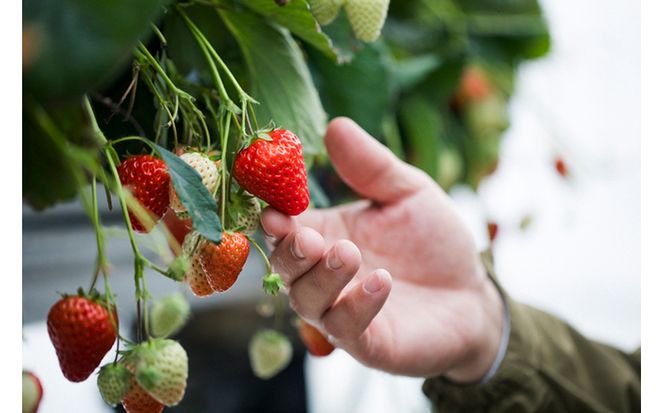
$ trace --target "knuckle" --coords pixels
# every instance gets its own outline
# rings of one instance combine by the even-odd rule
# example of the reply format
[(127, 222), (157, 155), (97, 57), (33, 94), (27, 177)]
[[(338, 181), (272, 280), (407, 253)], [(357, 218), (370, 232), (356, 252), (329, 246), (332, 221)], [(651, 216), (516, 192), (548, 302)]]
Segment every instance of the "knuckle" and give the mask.
[(300, 283), (297, 283), (291, 288), (290, 297), (291, 308), (302, 317), (306, 319), (315, 320), (320, 318), (321, 312), (317, 304), (318, 300), (311, 295), (302, 290)]

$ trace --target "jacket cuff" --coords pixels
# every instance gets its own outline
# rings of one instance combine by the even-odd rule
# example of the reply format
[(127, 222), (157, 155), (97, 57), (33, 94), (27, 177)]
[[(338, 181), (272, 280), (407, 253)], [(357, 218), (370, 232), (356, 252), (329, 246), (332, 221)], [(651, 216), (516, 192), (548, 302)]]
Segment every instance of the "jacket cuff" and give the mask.
[(501, 343), (504, 355), (502, 358), (500, 349), (493, 367), (480, 382), (473, 384), (461, 384), (455, 383), (441, 376), (425, 380), (423, 390), (436, 409), (442, 411), (461, 411), (468, 412), (494, 410), (500, 410), (501, 404), (507, 402), (504, 395), (510, 394), (509, 403), (513, 408), (516, 397), (522, 399), (518, 404), (523, 406), (536, 405), (538, 396), (537, 385), (538, 377), (531, 358), (532, 347), (522, 332), (529, 331), (530, 320), (521, 304), (514, 302), (506, 293), (498, 282), (494, 274), (492, 257), (489, 251), (481, 254), (483, 263), (492, 282), (496, 285), (505, 305), (505, 312), (508, 321), (505, 326)]

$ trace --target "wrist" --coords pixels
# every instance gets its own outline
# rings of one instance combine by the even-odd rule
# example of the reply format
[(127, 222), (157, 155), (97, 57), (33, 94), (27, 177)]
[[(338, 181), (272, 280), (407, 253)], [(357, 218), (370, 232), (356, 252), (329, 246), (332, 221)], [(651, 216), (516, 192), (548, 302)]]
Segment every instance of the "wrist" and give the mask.
[(476, 383), (484, 379), (487, 374), (491, 371), (499, 355), (504, 329), (508, 328), (505, 322), (505, 304), (498, 290), (488, 277), (484, 274), (484, 280), (478, 292), (480, 304), (480, 321), (477, 326), (475, 335), (470, 341), (468, 354), (456, 367), (449, 370), (444, 374), (448, 379), (457, 383)]

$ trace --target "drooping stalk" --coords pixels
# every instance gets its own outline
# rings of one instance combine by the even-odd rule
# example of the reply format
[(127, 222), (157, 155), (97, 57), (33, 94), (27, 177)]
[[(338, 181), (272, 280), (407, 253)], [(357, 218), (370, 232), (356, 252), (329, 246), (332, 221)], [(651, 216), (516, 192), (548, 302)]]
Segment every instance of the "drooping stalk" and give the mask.
[(200, 30), (189, 20), (181, 9), (177, 7), (179, 12), (190, 24), (190, 29), (194, 35), (200, 39), (211, 54), (213, 59), (217, 62), (231, 82), (240, 97), (241, 100), (247, 100), (258, 103), (257, 101), (244, 91), (226, 64)]
[[(227, 190), (226, 192), (227, 181), (226, 183), (227, 167), (226, 156), (228, 140), (230, 129), (230, 120), (232, 115), (231, 112), (227, 111), (225, 116), (221, 144), (221, 162), (220, 171), (221, 175), (220, 198), (219, 216), (222, 228), (222, 235), (225, 228), (225, 207)], [(228, 187), (230, 187), (230, 182), (228, 182)]]
[(266, 294), (276, 295), (283, 286), (283, 281), (278, 273), (275, 273), (271, 264), (267, 256), (263, 250), (255, 240), (251, 237), (247, 237), (250, 243), (254, 246), (261, 256), (264, 261), (266, 268), (266, 272), (262, 280), (263, 284), (263, 288)]

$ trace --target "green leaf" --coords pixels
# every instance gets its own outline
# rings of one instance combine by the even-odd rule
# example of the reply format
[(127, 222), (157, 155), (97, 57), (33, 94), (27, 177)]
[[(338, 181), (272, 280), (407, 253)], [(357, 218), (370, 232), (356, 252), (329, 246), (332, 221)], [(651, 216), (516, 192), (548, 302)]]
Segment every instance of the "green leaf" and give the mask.
[(24, 68), (25, 89), (36, 96), (50, 99), (72, 97), (82, 94), (99, 84), (125, 65), (137, 40), (148, 33), (150, 22), (159, 17), (159, 12), (170, 0), (115, 0), (111, 1), (97, 0), (65, 0), (61, 1), (25, 0), (23, 4), (23, 15), (24, 45), (28, 55)]
[(350, 63), (336, 66), (330, 63), (328, 59), (315, 52), (310, 53), (311, 60), (316, 71), (320, 92), (326, 109), (331, 117), (346, 116), (353, 119), (372, 135), (377, 137), (381, 136), (383, 119), (389, 108), (390, 100), (390, 80), (388, 68), (390, 64), (388, 52), (381, 42), (368, 45), (358, 52)]
[(395, 65), (394, 72), (394, 77), (396, 85), (399, 89), (405, 89), (409, 88), (423, 80), (442, 65), (442, 59), (438, 56), (434, 54), (426, 54), (424, 55), (416, 56), (401, 60)]
[(24, 102), (23, 111), (23, 137), (22, 168), (23, 172), (22, 189), (24, 200), (37, 210), (42, 210), (59, 202), (74, 198), (78, 191), (79, 184), (77, 174), (83, 178), (83, 166), (93, 169), (97, 164), (97, 154), (92, 142), (89, 142), (87, 125), (79, 103), (71, 102), (43, 109), (43, 112), (53, 124), (40, 123), (33, 102)]
[(440, 113), (436, 107), (423, 98), (418, 96), (413, 96), (403, 104), (401, 112), (401, 117), (405, 132), (410, 148), (409, 155), (410, 153), (409, 161), (426, 172), (435, 179), (438, 175), (439, 157), (442, 147), (442, 142), (444, 127)]
[(216, 204), (211, 194), (203, 184), (200, 175), (190, 166), (176, 155), (164, 148), (154, 144), (161, 157), (168, 166), (170, 177), (178, 196), (192, 218), (192, 223), (195, 230), (210, 241), (216, 244), (221, 243), (221, 223), (216, 211)]
[(321, 31), (320, 27), (313, 16), (309, 8), (308, 3), (304, 0), (292, 0), (287, 4), (283, 6), (279, 6), (274, 0), (241, 0), (245, 5), (254, 11), (266, 17), (269, 21), (273, 21), (286, 28), (293, 34), (322, 52), (326, 56), (331, 59), (336, 60), (338, 56), (332, 46), (332, 42), (328, 36)]
[(356, 38), (345, 13), (340, 12), (336, 19), (330, 24), (324, 27), (324, 32), (332, 41), (332, 46), (337, 56), (337, 63), (346, 63), (352, 60), (356, 51), (362, 48), (364, 44)]
[(261, 103), (256, 108), (258, 121), (265, 125), (272, 120), (279, 126), (289, 129), (297, 135), (303, 143), (305, 156), (309, 157), (323, 153), (322, 138), (326, 128), (327, 117), (323, 109), (319, 96), (300, 50), (292, 37), (285, 29), (267, 24), (255, 15), (243, 12), (235, 12), (224, 10), (217, 10), (241, 47), (250, 76), (252, 96)]

